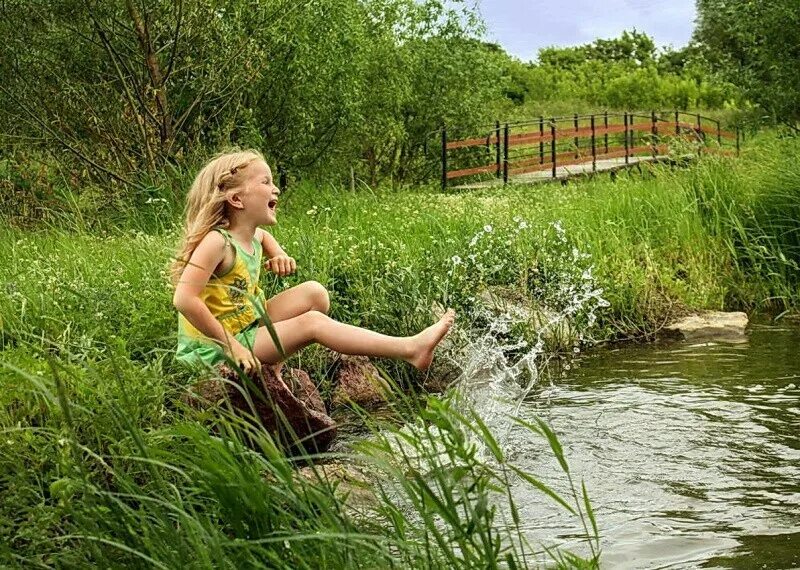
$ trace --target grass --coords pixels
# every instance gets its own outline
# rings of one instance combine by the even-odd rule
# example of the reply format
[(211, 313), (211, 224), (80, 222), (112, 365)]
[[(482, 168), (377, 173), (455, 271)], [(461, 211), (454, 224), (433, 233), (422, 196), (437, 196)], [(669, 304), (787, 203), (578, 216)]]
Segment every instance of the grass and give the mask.
[[(450, 397), (397, 397), (393, 422), (363, 419), (372, 434), (346, 456), (367, 472), (369, 501), (353, 504), (354, 490), (321, 471), (305, 479), (268, 436), (221, 409), (197, 411), (183, 407), (180, 396), (190, 377), (173, 363), (175, 320), (165, 269), (177, 238), (176, 207), (168, 198), (144, 202), (118, 216), (116, 226), (69, 211), (32, 231), (5, 224), (0, 231), (0, 421), (3, 443), (0, 447), (0, 561), (14, 565), (353, 567), (524, 567), (535, 564), (590, 567), (599, 550), (590, 503), (570, 474), (556, 437), (543, 423), (526, 426), (559, 460), (573, 492), (567, 501), (551, 492), (549, 486), (510, 464), (479, 417), (447, 404)], [(265, 274), (262, 282), (267, 294), (312, 278), (329, 288), (335, 319), (404, 335), (431, 323), (432, 304), (455, 306), (463, 331), (479, 331), (487, 325), (481, 292), (489, 290), (528, 305), (570, 315), (578, 338), (562, 338), (547, 345), (547, 354), (562, 354), (581, 341), (651, 338), (668, 318), (696, 309), (769, 310), (777, 315), (797, 307), (800, 252), (800, 143), (766, 134), (747, 144), (740, 159), (709, 157), (687, 169), (651, 168), (610, 179), (602, 176), (563, 187), (550, 184), (445, 194), (429, 189), (355, 192), (301, 184), (285, 192), (275, 236), (298, 263), (298, 275), (281, 280)], [(508, 479), (523, 480), (583, 521), (588, 543), (583, 556), (552, 551), (552, 558), (519, 531)], [(310, 348), (293, 359), (327, 390), (328, 352)], [(400, 363), (380, 362), (388, 377), (411, 392), (425, 379)], [(577, 296), (590, 293), (609, 301), (571, 310)], [(534, 319), (505, 334), (531, 337)], [(243, 440), (257, 441), (258, 454), (244, 447)], [(459, 364), (455, 345), (448, 361)]]
[[(416, 399), (399, 395), (394, 405), (400, 415), (417, 415), (410, 424), (369, 422), (372, 433), (347, 454), (326, 456), (358, 467), (368, 475), (366, 498), (352, 499), (355, 488), (344, 488), (341, 478), (328, 476), (323, 467), (297, 468), (305, 459), (287, 457), (261, 428), (222, 408), (213, 410), (213, 420), (198, 418), (169, 396), (155, 399), (167, 407), (151, 409), (140, 399), (147, 388), (132, 383), (124, 363), (111, 353), (106, 364), (64, 365), (46, 357), (52, 367), (49, 376), (15, 370), (20, 397), (25, 391), (36, 410), (8, 409), (25, 423), (5, 417), (0, 469), (4, 491), (0, 514), (0, 530), (7, 539), (0, 551), (6, 562), (30, 565), (129, 567), (409, 568), (495, 567), (524, 567), (545, 552), (522, 533), (515, 503), (507, 491), (510, 481), (518, 479), (549, 496), (557, 506), (594, 525), (586, 491), (573, 486), (575, 504), (562, 500), (549, 486), (508, 461), (479, 417), (462, 415), (445, 399), (432, 398), (421, 408)], [(107, 384), (105, 396), (77, 392), (68, 379), (81, 381), (78, 370), (89, 371)], [(542, 423), (527, 425), (532, 437), (540, 435), (569, 472), (555, 434)], [(567, 552), (554, 553), (556, 564), (594, 568), (592, 561)], [(498, 503), (515, 515), (512, 521), (500, 518)], [(493, 451), (489, 461), (479, 452), (483, 442)], [(589, 552), (599, 553), (595, 530)], [(146, 410), (157, 417), (167, 415), (163, 421), (141, 415)]]

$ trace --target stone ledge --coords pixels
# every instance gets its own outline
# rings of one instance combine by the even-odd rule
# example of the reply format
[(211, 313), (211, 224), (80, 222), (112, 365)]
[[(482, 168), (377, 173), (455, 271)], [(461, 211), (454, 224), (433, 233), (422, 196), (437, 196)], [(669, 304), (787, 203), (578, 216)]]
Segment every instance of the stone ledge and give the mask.
[(687, 316), (665, 327), (662, 331), (663, 336), (688, 340), (713, 340), (740, 341), (745, 338), (745, 331), (749, 321), (745, 312), (738, 312), (704, 311), (697, 314)]

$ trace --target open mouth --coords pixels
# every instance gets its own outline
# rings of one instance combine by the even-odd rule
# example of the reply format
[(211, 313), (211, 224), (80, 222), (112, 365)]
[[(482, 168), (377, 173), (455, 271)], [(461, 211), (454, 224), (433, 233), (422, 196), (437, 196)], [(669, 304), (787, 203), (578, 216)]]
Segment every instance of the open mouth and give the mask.
[(268, 204), (269, 209), (274, 211), (277, 205), (277, 200), (275, 199), (273, 199), (269, 201)]

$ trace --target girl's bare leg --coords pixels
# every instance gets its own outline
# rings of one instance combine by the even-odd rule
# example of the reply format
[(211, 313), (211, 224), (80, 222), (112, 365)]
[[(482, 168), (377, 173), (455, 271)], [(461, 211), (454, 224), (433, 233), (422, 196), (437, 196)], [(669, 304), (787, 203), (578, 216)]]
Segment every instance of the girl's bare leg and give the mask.
[[(408, 337), (394, 337), (339, 322), (318, 311), (310, 311), (289, 319), (273, 323), (287, 357), (297, 351), (313, 342), (317, 342), (337, 352), (350, 355), (376, 356), (402, 359), (422, 370), (430, 366), (435, 348), (451, 328), (455, 317), (455, 312), (451, 309), (436, 323), (416, 335)], [(262, 363), (279, 364), (282, 359), (265, 327), (260, 327), (257, 332), (254, 348), (254, 354)]]
[(290, 319), (312, 310), (319, 311), (327, 314), (330, 304), (328, 292), (323, 285), (315, 281), (307, 281), (282, 292), (269, 299), (266, 304), (266, 311), (270, 319), (274, 323)]
[[(272, 323), (288, 320), (311, 311), (319, 311), (327, 314), (330, 307), (329, 294), (325, 287), (317, 281), (307, 281), (279, 293), (268, 300), (265, 306), (266, 311)], [(278, 361), (273, 364), (272, 368), (277, 376), (281, 376), (282, 363)]]

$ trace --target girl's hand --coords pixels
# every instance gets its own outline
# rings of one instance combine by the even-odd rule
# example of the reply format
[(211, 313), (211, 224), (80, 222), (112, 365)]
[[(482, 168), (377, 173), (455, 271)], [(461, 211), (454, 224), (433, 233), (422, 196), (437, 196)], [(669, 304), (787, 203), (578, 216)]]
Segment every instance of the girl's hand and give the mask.
[(268, 260), (265, 265), (266, 269), (280, 276), (288, 275), (295, 272), (296, 268), (296, 261), (291, 257), (284, 254), (282, 255), (278, 255)]
[(225, 347), (225, 352), (235, 363), (241, 367), (243, 371), (247, 374), (259, 369), (261, 365), (259, 361), (252, 352), (235, 339), (231, 339), (230, 347)]

